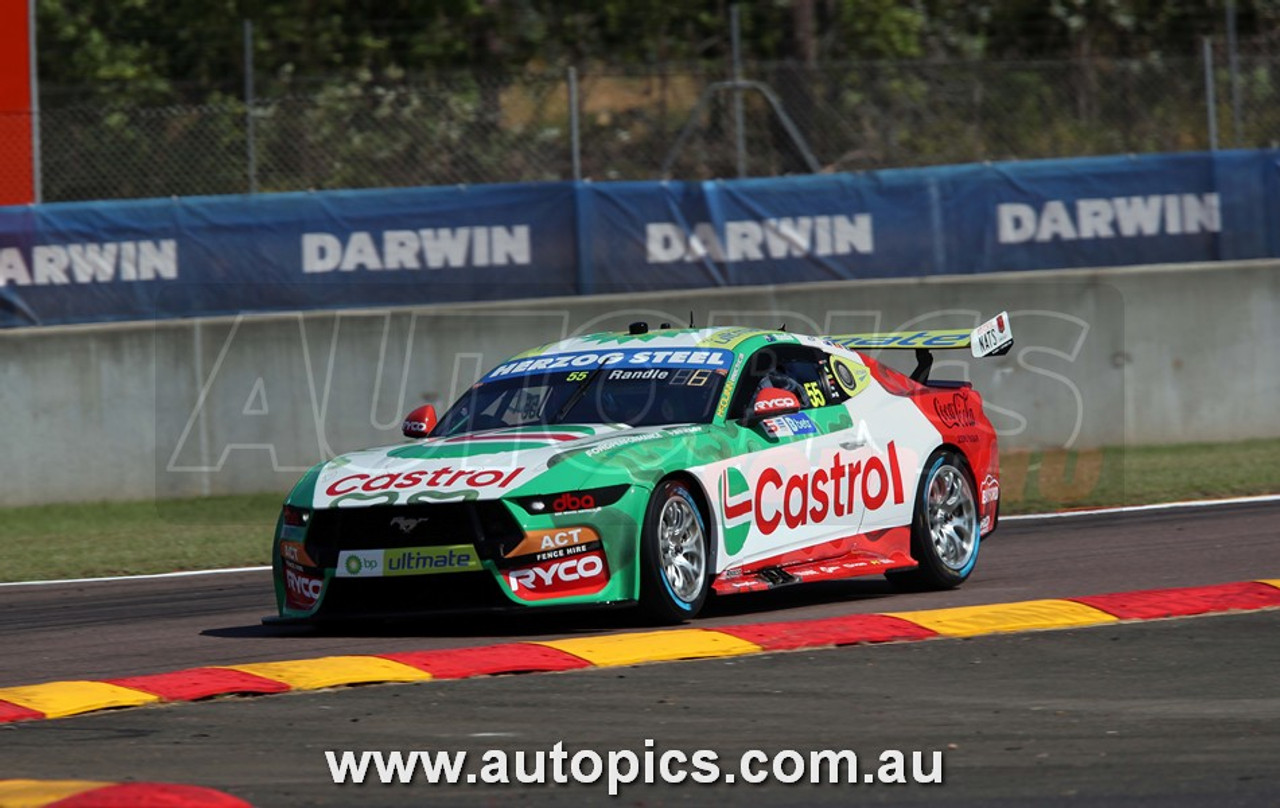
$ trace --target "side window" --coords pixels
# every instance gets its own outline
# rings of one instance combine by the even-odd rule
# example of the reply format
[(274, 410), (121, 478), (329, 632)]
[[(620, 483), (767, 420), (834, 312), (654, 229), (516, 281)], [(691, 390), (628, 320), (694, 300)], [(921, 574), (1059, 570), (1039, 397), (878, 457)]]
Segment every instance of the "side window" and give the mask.
[(766, 346), (750, 356), (739, 380), (728, 414), (728, 418), (739, 418), (746, 411), (757, 391), (766, 387), (773, 387), (790, 391), (798, 397), (804, 410), (840, 403), (847, 398), (833, 380), (826, 354), (818, 349), (792, 344)]

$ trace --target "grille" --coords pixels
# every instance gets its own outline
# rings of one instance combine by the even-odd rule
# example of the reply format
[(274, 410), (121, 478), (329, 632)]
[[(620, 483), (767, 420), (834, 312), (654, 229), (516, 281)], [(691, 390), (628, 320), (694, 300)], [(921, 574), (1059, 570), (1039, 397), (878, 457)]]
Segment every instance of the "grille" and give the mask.
[(481, 558), (496, 559), (517, 545), (523, 536), (520, 527), (505, 505), (497, 501), (484, 501), (326, 509), (313, 512), (306, 539), (307, 551), (320, 567), (336, 566), (339, 551), (473, 544)]
[(489, 572), (468, 572), (398, 578), (335, 578), (330, 583), (318, 616), (333, 618), (372, 615), (387, 617), (437, 611), (465, 611), (514, 608), (514, 604), (503, 594), (498, 584)]

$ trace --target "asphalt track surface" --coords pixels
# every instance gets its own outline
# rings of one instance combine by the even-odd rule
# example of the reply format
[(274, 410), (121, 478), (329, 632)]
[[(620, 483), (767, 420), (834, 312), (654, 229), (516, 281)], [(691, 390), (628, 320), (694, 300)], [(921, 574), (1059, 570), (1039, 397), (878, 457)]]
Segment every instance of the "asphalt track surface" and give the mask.
[[(262, 805), (593, 803), (661, 805), (717, 802), (774, 804), (1131, 805), (1280, 805), (1280, 610), (1255, 613), (1103, 626), (1088, 629), (849, 648), (568, 673), (435, 682), (167, 706), (0, 727), (0, 777), (168, 780), (215, 787)], [(462, 646), (639, 629), (627, 613), (421, 622), (387, 626), (362, 635), (264, 628), (258, 619), (270, 610), (270, 584), (265, 572), (200, 577), (0, 589), (0, 686), (150, 673), (198, 665)], [(818, 585), (725, 599), (694, 627), (990, 603), (1280, 577), (1276, 503), (1006, 524), (987, 546), (972, 580), (958, 592), (893, 595), (879, 580)], [(945, 751), (943, 785), (765, 786), (734, 785), (629, 786), (613, 801), (600, 786), (334, 786), (323, 756), (325, 749), (540, 750), (562, 740), (569, 750), (643, 749), (647, 738), (660, 750), (710, 748), (728, 762), (744, 749), (854, 749), (866, 763), (887, 748)]]

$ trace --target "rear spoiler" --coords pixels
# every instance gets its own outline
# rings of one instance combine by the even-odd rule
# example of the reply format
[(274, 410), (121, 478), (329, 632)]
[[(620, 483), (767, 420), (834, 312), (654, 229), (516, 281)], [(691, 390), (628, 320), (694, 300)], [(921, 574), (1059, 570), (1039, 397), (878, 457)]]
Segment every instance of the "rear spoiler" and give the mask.
[(924, 384), (932, 365), (932, 350), (970, 348), (974, 357), (1000, 356), (1008, 353), (1014, 343), (1011, 326), (1007, 312), (1002, 312), (974, 329), (949, 329), (834, 335), (827, 337), (830, 341), (851, 349), (915, 349), (918, 363), (910, 378)]

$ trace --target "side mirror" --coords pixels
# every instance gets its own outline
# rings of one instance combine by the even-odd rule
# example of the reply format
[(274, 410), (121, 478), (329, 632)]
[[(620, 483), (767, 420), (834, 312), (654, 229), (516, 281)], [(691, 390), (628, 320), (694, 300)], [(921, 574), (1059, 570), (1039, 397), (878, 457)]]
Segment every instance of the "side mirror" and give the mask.
[(758, 391), (753, 399), (750, 411), (743, 418), (744, 425), (751, 425), (772, 417), (799, 412), (802, 408), (800, 400), (794, 393), (779, 388), (767, 387)]
[(408, 414), (402, 424), (402, 432), (406, 437), (418, 439), (427, 437), (437, 424), (438, 418), (434, 406), (429, 403), (416, 408)]

